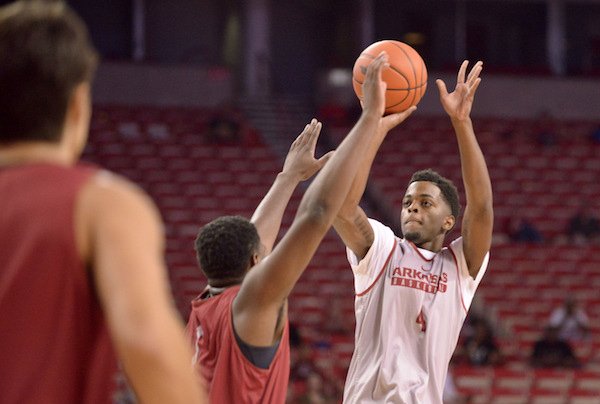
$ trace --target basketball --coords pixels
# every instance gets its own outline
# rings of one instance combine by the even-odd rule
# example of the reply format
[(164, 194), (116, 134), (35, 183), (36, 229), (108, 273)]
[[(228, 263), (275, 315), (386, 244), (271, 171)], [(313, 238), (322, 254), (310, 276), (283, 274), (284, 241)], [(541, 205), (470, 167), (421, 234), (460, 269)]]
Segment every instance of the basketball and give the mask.
[(353, 87), (358, 98), (362, 101), (362, 86), (367, 66), (383, 51), (387, 51), (389, 67), (382, 70), (382, 78), (387, 84), (385, 114), (402, 112), (412, 106), (417, 105), (425, 93), (427, 85), (427, 72), (425, 64), (418, 52), (408, 45), (402, 42), (393, 40), (384, 40), (374, 43), (364, 49), (356, 61), (353, 68)]

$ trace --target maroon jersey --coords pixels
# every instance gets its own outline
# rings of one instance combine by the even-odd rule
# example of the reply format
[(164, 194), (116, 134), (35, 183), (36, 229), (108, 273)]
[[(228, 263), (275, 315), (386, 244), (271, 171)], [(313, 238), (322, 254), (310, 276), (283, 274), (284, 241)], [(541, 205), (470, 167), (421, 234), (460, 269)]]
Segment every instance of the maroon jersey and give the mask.
[(288, 329), (288, 323), (286, 322), (279, 346), (268, 369), (262, 369), (252, 364), (243, 354), (237, 342), (234, 332), (232, 316), (232, 303), (239, 290), (239, 285), (227, 289), (218, 295), (204, 299), (198, 298), (192, 302), (192, 308), (187, 327), (187, 333), (196, 350), (195, 359), (200, 364), (200, 372), (207, 386), (210, 402), (216, 404), (225, 403), (248, 404), (262, 403), (277, 404), (285, 402), (289, 376), (290, 360)]
[(75, 207), (81, 188), (97, 171), (89, 166), (63, 167), (50, 164), (35, 164), (0, 168), (0, 401), (8, 403), (105, 403), (113, 400), (117, 363), (109, 337), (105, 320), (91, 281), (92, 277), (79, 254), (75, 239)]

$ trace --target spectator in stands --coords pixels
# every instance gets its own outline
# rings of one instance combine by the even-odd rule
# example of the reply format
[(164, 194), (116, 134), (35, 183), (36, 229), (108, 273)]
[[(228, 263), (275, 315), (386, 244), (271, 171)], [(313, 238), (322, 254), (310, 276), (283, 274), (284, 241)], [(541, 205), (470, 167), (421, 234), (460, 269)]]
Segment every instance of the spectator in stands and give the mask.
[[(307, 401), (309, 397), (312, 401), (317, 397), (323, 396), (327, 401), (339, 399), (343, 392), (343, 379), (337, 375), (335, 373), (333, 360), (321, 361), (318, 368), (313, 357), (313, 349), (322, 350), (330, 350), (330, 345), (329, 341), (316, 341), (314, 345), (309, 346), (301, 343), (296, 346), (291, 345), (291, 362), (290, 383), (291, 381), (290, 395), (294, 397), (288, 400), (289, 403), (294, 403), (313, 402)], [(305, 386), (308, 390), (300, 394), (295, 394), (298, 386)], [(327, 353), (332, 353), (329, 351), (321, 351), (321, 357)], [(321, 386), (318, 388), (319, 394), (316, 394), (315, 384)], [(318, 379), (312, 376), (317, 375)]]
[(490, 326), (484, 319), (479, 319), (474, 325), (474, 332), (472, 336), (466, 338), (463, 347), (463, 353), (469, 364), (476, 366), (495, 366), (501, 364), (502, 358)]
[(312, 358), (312, 353), (311, 349), (309, 345), (302, 345), (293, 352), (292, 352), (290, 368), (290, 379), (297, 380), (306, 381), (311, 374), (317, 371), (314, 362)]
[(586, 338), (589, 334), (589, 320), (584, 310), (580, 307), (575, 299), (571, 296), (567, 297), (562, 305), (554, 309), (550, 316), (549, 322), (549, 326), (553, 327), (557, 329), (559, 338), (572, 342), (579, 341)]
[(479, 295), (475, 295), (474, 297), (466, 319), (461, 332), (461, 337), (463, 338), (472, 337), (475, 333), (475, 326), (480, 321), (485, 321), (494, 336), (498, 336), (502, 337), (508, 334), (506, 327), (499, 319), (496, 308), (492, 305), (486, 304), (485, 299)]
[(92, 110), (92, 82), (98, 58), (84, 23), (65, 1), (34, 1), (13, 2), (0, 8), (0, 357), (0, 402), (6, 403), (106, 403), (131, 397), (124, 384), (131, 384), (139, 401), (146, 403), (205, 403), (190, 363), (191, 350), (184, 338), (184, 329), (173, 301), (164, 260), (164, 231), (157, 208), (146, 193), (125, 178), (79, 161), (87, 140)]
[(206, 135), (206, 142), (210, 144), (227, 146), (246, 145), (255, 145), (260, 143), (260, 136), (254, 127), (250, 125), (239, 108), (229, 104), (223, 106), (214, 113), (208, 122), (208, 131)]
[[(285, 400), (290, 372), (290, 362), (288, 328), (288, 297), (297, 281), (309, 263), (325, 235), (329, 230), (358, 172), (367, 150), (380, 146), (376, 135), (385, 107), (385, 85), (381, 79), (381, 71), (387, 63), (387, 54), (381, 53), (369, 64), (363, 87), (365, 109), (361, 117), (325, 165), (326, 158), (315, 159), (314, 154), (321, 125), (314, 118), (292, 144), (282, 170), (257, 208), (251, 220), (229, 216), (218, 218), (201, 228), (196, 241), (196, 249), (200, 268), (208, 280), (208, 285), (193, 302), (187, 330), (189, 340), (197, 348), (194, 362), (201, 365), (201, 377), (209, 387), (209, 399), (214, 403), (261, 402), (281, 403)], [(323, 166), (304, 194), (293, 222), (279, 243), (275, 246), (283, 215), (294, 191), (299, 183), (310, 177)], [(394, 126), (406, 119), (415, 109), (411, 109), (395, 117)]]
[(298, 404), (326, 404), (330, 402), (324, 393), (324, 385), (323, 380), (319, 373), (313, 371), (308, 377), (306, 381), (306, 390), (304, 394), (298, 399)]
[(208, 126), (209, 131), (207, 138), (208, 142), (212, 144), (230, 145), (234, 145), (240, 142), (241, 136), (240, 132), (241, 128), (240, 122), (235, 117), (235, 115), (230, 114), (228, 110), (226, 110), (217, 112), (209, 121)]
[(508, 233), (510, 240), (514, 242), (529, 243), (539, 243), (543, 242), (543, 238), (540, 232), (534, 225), (534, 224), (527, 219), (526, 218), (512, 217), (509, 222)]
[(582, 243), (594, 240), (600, 236), (600, 221), (593, 213), (590, 207), (586, 204), (583, 204), (576, 214), (570, 218), (567, 233), (576, 243)]
[(329, 361), (327, 366), (321, 367), (320, 374), (323, 379), (323, 392), (326, 397), (332, 402), (339, 403), (340, 400), (343, 394), (344, 386), (344, 377), (335, 370), (333, 361)]
[(535, 343), (531, 357), (531, 366), (538, 368), (546, 368), (561, 367), (572, 368), (579, 367), (580, 365), (570, 344), (559, 336), (557, 327), (547, 326), (542, 337), (542, 338)]
[(316, 370), (309, 373), (305, 380), (297, 379), (290, 379), (297, 390), (301, 390), (300, 394), (295, 391), (290, 392), (293, 398), (289, 399), (287, 403), (296, 404), (330, 404), (339, 403), (343, 390), (343, 379), (336, 375), (328, 375), (322, 372)]

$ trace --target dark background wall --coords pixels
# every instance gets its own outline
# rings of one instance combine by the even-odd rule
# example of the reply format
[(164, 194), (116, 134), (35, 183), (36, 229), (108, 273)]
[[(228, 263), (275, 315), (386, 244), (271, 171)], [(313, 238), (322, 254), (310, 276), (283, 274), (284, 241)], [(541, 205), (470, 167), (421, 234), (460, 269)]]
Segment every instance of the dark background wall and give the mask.
[[(551, 75), (546, 46), (548, 2), (541, 0), (372, 0), (374, 40), (398, 39), (412, 44), (423, 56), (429, 70), (452, 72), (464, 55), (472, 60), (484, 59), (487, 74)], [(314, 93), (318, 75), (323, 71), (335, 67), (350, 68), (361, 49), (360, 27), (363, 17), (359, 4), (364, 0), (272, 0), (268, 2), (270, 8), (271, 40), (270, 46), (271, 88), (278, 94), (308, 96)], [(242, 26), (245, 22), (245, 10), (253, 1), (229, 0), (145, 0), (145, 62), (150, 64), (212, 67), (219, 66), (229, 69), (236, 91), (241, 91), (244, 67), (244, 39)], [(105, 61), (132, 61), (133, 0), (68, 0), (87, 23), (94, 41)], [(565, 0), (565, 34), (566, 76), (600, 77), (600, 1), (590, 0)], [(466, 33), (463, 56), (456, 48), (457, 28), (456, 20), (462, 7), (465, 13), (464, 29)], [(1, 5), (9, 2), (0, 0)]]

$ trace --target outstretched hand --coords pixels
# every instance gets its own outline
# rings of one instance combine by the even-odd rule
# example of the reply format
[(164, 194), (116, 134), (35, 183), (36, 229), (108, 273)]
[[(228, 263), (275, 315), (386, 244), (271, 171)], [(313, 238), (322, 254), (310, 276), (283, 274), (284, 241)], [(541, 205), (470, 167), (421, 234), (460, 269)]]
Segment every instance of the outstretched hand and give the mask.
[(322, 168), (332, 155), (333, 151), (327, 153), (319, 159), (314, 158), (317, 141), (322, 127), (322, 123), (313, 118), (310, 123), (306, 125), (304, 129), (291, 145), (285, 160), (282, 172), (292, 175), (300, 181), (303, 181), (309, 178)]
[(483, 62), (479, 61), (473, 66), (465, 81), (465, 78), (468, 62), (466, 59), (462, 64), (458, 73), (456, 86), (453, 92), (448, 93), (445, 83), (439, 79), (435, 80), (439, 91), (441, 103), (444, 109), (451, 119), (462, 120), (469, 118), (473, 103), (475, 93), (481, 81), (479, 75), (482, 70)]

